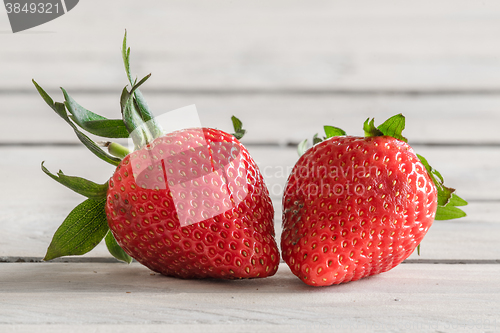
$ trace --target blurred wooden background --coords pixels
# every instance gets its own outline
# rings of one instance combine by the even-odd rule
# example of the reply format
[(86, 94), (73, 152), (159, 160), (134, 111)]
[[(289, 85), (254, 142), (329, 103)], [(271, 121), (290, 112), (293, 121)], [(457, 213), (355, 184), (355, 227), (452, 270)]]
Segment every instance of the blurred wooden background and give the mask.
[[(416, 150), (427, 158), (470, 203), (465, 209), (469, 217), (456, 221), (436, 221), (423, 242), (421, 257), (412, 256), (429, 278), (434, 274), (455, 278), (464, 272), (493, 271), (483, 286), (498, 283), (500, 255), (498, 241), (500, 234), (500, 181), (498, 164), (500, 160), (500, 31), (500, 2), (496, 1), (286, 1), (150, 1), (86, 0), (61, 18), (24, 32), (12, 35), (5, 11), (0, 10), (0, 168), (4, 176), (0, 181), (0, 228), (7, 237), (0, 237), (0, 257), (9, 262), (22, 258), (42, 258), (54, 231), (70, 210), (83, 199), (47, 178), (40, 170), (40, 162), (45, 159), (47, 168), (104, 182), (114, 169), (96, 159), (79, 144), (71, 129), (44, 104), (31, 83), (33, 78), (57, 100), (63, 100), (58, 87), (64, 87), (76, 100), (89, 109), (110, 117), (119, 117), (119, 94), (127, 83), (120, 52), (124, 29), (128, 30), (133, 72), (139, 77), (153, 73), (142, 89), (155, 114), (196, 103), (203, 125), (231, 131), (230, 115), (238, 115), (248, 132), (243, 141), (258, 162), (270, 188), (275, 205), (278, 239), (281, 228), (280, 196), (287, 177), (278, 171), (292, 167), (297, 158), (294, 144), (320, 131), (325, 124), (335, 125), (354, 135), (362, 135), (362, 121), (373, 116), (378, 124), (396, 113), (403, 113), (407, 120), (406, 135)], [(435, 301), (444, 306), (462, 296), (462, 305), (487, 315), (500, 312), (499, 300), (478, 304), (477, 298), (455, 294)], [(1, 264), (0, 272), (29, 272), (28, 264)], [(461, 320), (459, 312), (442, 314), (436, 321)], [(92, 258), (109, 256), (101, 245), (87, 256)], [(23, 323), (21, 312), (12, 314), (10, 323)], [(450, 269), (449, 262), (468, 262), (464, 267)], [(500, 290), (495, 287), (484, 292), (498, 297)], [(416, 315), (425, 320), (425, 311)], [(288, 315), (300, 321), (301, 315)], [(220, 323), (211, 316), (209, 322)]]

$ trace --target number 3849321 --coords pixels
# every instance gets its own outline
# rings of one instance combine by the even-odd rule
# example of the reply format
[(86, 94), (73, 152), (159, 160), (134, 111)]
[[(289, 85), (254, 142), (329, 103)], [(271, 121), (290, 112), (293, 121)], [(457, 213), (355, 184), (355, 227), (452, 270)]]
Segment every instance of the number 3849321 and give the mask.
[(33, 14), (37, 13), (42, 14), (58, 14), (61, 9), (60, 8), (59, 3), (54, 4), (50, 3), (23, 3), (25, 4), (17, 3), (11, 3), (7, 2), (5, 5), (8, 14), (14, 13), (16, 14), (20, 13)]

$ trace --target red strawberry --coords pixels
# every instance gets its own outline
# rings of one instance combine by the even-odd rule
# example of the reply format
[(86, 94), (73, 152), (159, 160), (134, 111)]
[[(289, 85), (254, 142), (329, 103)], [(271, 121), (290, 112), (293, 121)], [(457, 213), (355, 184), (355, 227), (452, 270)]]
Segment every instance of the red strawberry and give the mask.
[[(377, 128), (368, 119), (365, 123), (366, 138), (345, 136), (345, 131), (325, 125), (326, 140), (315, 145), (301, 156), (289, 177), (283, 199), (283, 229), (281, 241), (282, 256), (293, 272), (308, 285), (325, 286), (351, 281), (390, 270), (408, 257), (421, 242), (434, 219), (448, 219), (466, 216), (457, 206), (464, 205), (465, 201), (454, 194), (454, 190), (444, 186), (441, 175), (429, 166), (423, 157), (417, 156), (401, 134), (404, 127), (404, 116), (396, 115)], [(315, 136), (314, 141), (322, 141)]]
[[(84, 109), (64, 91), (65, 103), (55, 103), (43, 89), (33, 81), (42, 97), (75, 131), (78, 137), (92, 152), (105, 161), (117, 166), (115, 173), (107, 183), (100, 185), (78, 177), (67, 176), (60, 171), (56, 176), (42, 165), (43, 171), (52, 178), (88, 198), (71, 212), (55, 234), (44, 259), (48, 260), (67, 255), (79, 255), (91, 251), (104, 237), (110, 253), (120, 260), (130, 262), (133, 258), (153, 270), (166, 275), (184, 278), (198, 278), (213, 277), (226, 279), (264, 277), (273, 275), (277, 271), (280, 257), (274, 237), (273, 209), (267, 188), (256, 164), (246, 149), (238, 140), (245, 133), (239, 120), (233, 116), (234, 135), (210, 128), (192, 128), (164, 134), (152, 116), (138, 88), (149, 76), (136, 84), (129, 72), (129, 53), (124, 36), (123, 57), (132, 89), (124, 89), (121, 97), (122, 119), (110, 120)], [(80, 130), (77, 125), (91, 134), (112, 138), (133, 138), (135, 149), (133, 153), (116, 143), (106, 142), (110, 154), (103, 150)]]
[(206, 128), (179, 131), (160, 137), (144, 148), (125, 157), (109, 182), (106, 207), (109, 226), (118, 242), (127, 253), (149, 268), (162, 274), (186, 278), (221, 277), (225, 278), (246, 277), (263, 277), (273, 275), (278, 268), (279, 254), (274, 238), (273, 209), (268, 192), (257, 166), (244, 146), (233, 136), (218, 130)]

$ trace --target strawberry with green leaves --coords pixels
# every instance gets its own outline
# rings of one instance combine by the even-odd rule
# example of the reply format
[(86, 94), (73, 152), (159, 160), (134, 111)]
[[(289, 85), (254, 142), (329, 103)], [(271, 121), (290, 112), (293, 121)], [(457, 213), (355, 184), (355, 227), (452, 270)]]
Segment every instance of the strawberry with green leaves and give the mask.
[(413, 151), (402, 134), (405, 124), (405, 117), (400, 114), (392, 117), (378, 127), (374, 127), (374, 119), (364, 122), (365, 137), (346, 136), (345, 132), (337, 127), (325, 126), (326, 138), (322, 139), (315, 135), (312, 148), (306, 150), (307, 139), (299, 145), (300, 157), (288, 179), (283, 198), (283, 230), (281, 240), (282, 256), (294, 274), (307, 284), (315, 286), (325, 286), (351, 281), (390, 270), (409, 256), (419, 245), (434, 220), (455, 219), (466, 215), (459, 207), (468, 203), (455, 194), (455, 190), (445, 186), (442, 175), (430, 166), (424, 158)]
[[(247, 150), (239, 141), (245, 132), (240, 121), (233, 116), (234, 135), (210, 128), (193, 128), (164, 133), (153, 117), (138, 88), (149, 76), (137, 82), (132, 79), (129, 66), (130, 49), (126, 48), (126, 35), (123, 42), (123, 57), (131, 89), (124, 88), (120, 102), (123, 119), (107, 119), (83, 108), (63, 89), (65, 103), (55, 102), (37, 83), (33, 81), (40, 94), (49, 106), (71, 126), (82, 143), (101, 159), (116, 166), (115, 172), (106, 184), (98, 184), (78, 177), (68, 176), (61, 172), (53, 174), (42, 164), (42, 170), (53, 179), (88, 198), (71, 212), (55, 233), (44, 260), (70, 255), (81, 255), (91, 250), (104, 239), (111, 254), (120, 260), (130, 263), (133, 258), (154, 271), (181, 278), (204, 278), (209, 277), (230, 279), (265, 277), (273, 275), (277, 271), (280, 257), (274, 237), (273, 210), (269, 194), (259, 169)], [(106, 142), (107, 152), (88, 137), (81, 129), (94, 135), (109, 138), (132, 138), (135, 148), (133, 152), (116, 143)]]

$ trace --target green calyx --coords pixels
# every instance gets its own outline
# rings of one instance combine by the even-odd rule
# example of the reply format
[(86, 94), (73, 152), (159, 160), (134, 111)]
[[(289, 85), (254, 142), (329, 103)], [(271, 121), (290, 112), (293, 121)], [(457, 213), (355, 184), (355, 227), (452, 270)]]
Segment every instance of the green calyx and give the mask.
[(147, 123), (148, 130), (150, 131), (151, 135), (155, 138), (162, 136), (163, 132), (160, 126), (156, 121), (147, 104), (141, 92), (137, 89), (150, 75), (146, 76), (140, 83), (136, 83), (137, 80), (133, 80), (130, 68), (130, 49), (127, 45), (127, 32), (125, 31), (122, 47), (122, 55), (123, 61), (128, 79), (131, 86), (133, 87), (129, 94), (133, 94), (133, 106), (137, 111), (143, 122)]
[(129, 264), (132, 262), (132, 258), (120, 247), (110, 229), (106, 234), (105, 238), (105, 242), (108, 250), (116, 259), (120, 260)]
[(58, 102), (54, 102), (50, 96), (33, 80), (35, 86), (41, 96), (48, 105), (62, 118), (72, 127), (75, 133), (81, 142), (93, 153), (98, 157), (107, 162), (113, 165), (117, 166), (121, 160), (110, 155), (105, 152), (92, 140), (85, 134), (79, 130), (75, 124), (70, 118), (67, 113), (65, 104)]
[(61, 170), (55, 175), (50, 172), (44, 165), (44, 162), (42, 162), (41, 167), (43, 172), (56, 181), (65, 186), (69, 188), (77, 193), (82, 195), (88, 198), (97, 200), (106, 198), (106, 195), (108, 187), (108, 183), (102, 184), (98, 184), (80, 177), (70, 176), (65, 175)]
[(83, 129), (92, 134), (98, 136), (110, 138), (128, 138), (129, 134), (122, 119), (107, 119), (84, 108), (80, 105), (69, 95), (65, 89), (61, 88), (65, 99), (64, 103), (67, 109), (70, 113), (69, 117), (75, 123)]
[[(107, 138), (132, 138), (135, 149), (139, 149), (161, 136), (163, 132), (155, 120), (142, 94), (138, 88), (151, 76), (148, 75), (138, 82), (132, 78), (130, 67), (130, 48), (126, 47), (126, 33), (124, 34), (122, 54), (128, 80), (131, 86), (129, 91), (126, 86), (122, 92), (120, 100), (122, 119), (108, 119), (85, 108), (75, 101), (65, 89), (61, 88), (64, 98), (64, 102), (55, 102), (39, 84), (33, 80), (34, 85), (45, 102), (62, 118), (70, 125), (81, 142), (93, 153), (101, 159), (115, 166), (119, 164), (129, 153), (128, 149), (115, 142), (94, 142), (85, 132), (97, 136)], [(72, 255), (81, 255), (87, 253), (105, 238), (106, 244), (110, 253), (119, 260), (130, 263), (131, 259), (120, 247), (109, 229), (106, 218), (105, 207), (108, 184), (98, 184), (80, 177), (69, 176), (60, 171), (56, 174), (51, 173), (42, 163), (41, 167), (43, 172), (61, 184), (88, 198), (71, 212), (56, 232), (48, 249), (44, 260), (50, 260), (58, 257)]]
[[(120, 104), (122, 119), (108, 119), (85, 108), (73, 99), (65, 89), (61, 88), (64, 98), (64, 102), (55, 102), (37, 82), (32, 81), (44, 101), (62, 118), (71, 126), (79, 139), (91, 152), (104, 161), (116, 166), (130, 153), (128, 149), (117, 142), (106, 141), (93, 141), (86, 133), (99, 137), (120, 139), (131, 138), (136, 151), (163, 135), (163, 131), (153, 116), (142, 94), (138, 88), (150, 78), (151, 73), (139, 81), (133, 78), (130, 68), (130, 50), (127, 46), (127, 33), (125, 32), (122, 47), (122, 56), (127, 78), (130, 84), (130, 88), (126, 87), (121, 91)], [(107, 224), (105, 208), (108, 183), (98, 184), (80, 177), (69, 176), (60, 171), (56, 174), (51, 173), (42, 162), (41, 167), (42, 171), (57, 182), (88, 198), (73, 209), (55, 233), (44, 258), (47, 261), (63, 256), (76, 255), (83, 255), (91, 250), (104, 239), (110, 254), (120, 261), (129, 263), (133, 260), (118, 244)], [(241, 139), (246, 132), (242, 127), (242, 122), (233, 115), (232, 120), (236, 138)]]
[(88, 199), (73, 209), (55, 233), (44, 258), (45, 262), (62, 256), (75, 255), (81, 255), (87, 253), (100, 243), (109, 229), (104, 208), (107, 199)]
[(246, 132), (246, 130), (242, 128), (242, 123), (238, 118), (233, 115), (231, 118), (234, 130), (234, 133), (232, 134), (236, 139), (241, 140), (245, 134)]
[[(437, 200), (438, 205), (436, 213), (435, 220), (447, 220), (465, 217), (466, 213), (457, 207), (468, 205), (467, 201), (461, 198), (455, 193), (455, 189), (444, 186), (444, 179), (438, 171), (430, 166), (426, 159), (422, 156), (417, 154), (417, 156), (426, 169), (429, 176), (434, 183), (437, 190), (438, 199)], [(377, 127), (374, 124), (374, 118), (366, 120), (363, 125), (363, 129), (365, 133), (365, 137), (386, 136), (390, 136), (400, 141), (409, 142), (402, 134), (405, 127), (405, 118), (402, 114), (398, 114), (389, 118), (383, 123)], [(316, 133), (313, 137), (313, 145), (332, 137), (341, 136), (345, 136), (346, 132), (339, 128), (331, 126), (324, 126), (325, 137), (321, 138)], [(300, 157), (307, 151), (307, 139), (298, 144), (298, 151)]]
[(405, 142), (409, 142), (402, 134), (402, 132), (405, 128), (405, 118), (401, 113), (392, 117), (387, 120), (382, 124), (377, 127), (374, 126), (374, 118), (366, 120), (363, 126), (364, 131), (366, 137), (377, 136), (389, 136)]
[(106, 203), (106, 199), (88, 199), (73, 209), (55, 233), (43, 260), (47, 261), (64, 256), (75, 255), (82, 255), (89, 252), (94, 248), (106, 237), (106, 244), (109, 251), (116, 259), (129, 263), (133, 260), (131, 257), (123, 251), (117, 243), (109, 229), (104, 208)]
[(157, 137), (161, 136), (161, 132), (158, 129), (156, 137), (152, 128), (153, 126), (151, 121), (147, 121), (145, 116), (140, 114), (140, 108), (138, 108), (135, 97), (135, 92), (139, 86), (143, 84), (150, 76), (150, 74), (138, 82), (134, 84), (129, 92), (126, 87), (123, 89), (120, 101), (121, 110), (124, 123), (134, 143), (136, 151), (151, 142)]
[[(374, 124), (374, 118), (368, 118), (364, 123), (363, 128), (366, 137), (381, 136), (390, 136), (402, 141), (407, 142), (407, 139), (401, 134), (405, 127), (405, 118), (401, 113), (390, 118), (377, 127)], [(345, 136), (346, 132), (338, 127), (330, 126), (324, 126), (325, 137), (319, 137), (317, 132), (313, 137), (313, 145), (314, 145), (332, 137)], [(307, 149), (307, 144), (308, 140), (306, 139), (299, 144), (298, 149), (299, 156), (303, 155)]]
[(467, 205), (467, 202), (456, 194), (454, 188), (446, 187), (444, 184), (444, 179), (440, 173), (436, 169), (432, 168), (424, 157), (418, 154), (417, 156), (427, 170), (429, 176), (435, 184), (439, 198), (437, 199), (438, 205), (435, 218), (437, 220), (446, 220), (460, 218), (466, 216), (466, 213), (459, 208), (458, 207)]
[[(341, 136), (345, 136), (346, 132), (343, 130), (337, 127), (331, 126), (324, 126), (325, 137), (320, 137), (319, 138), (318, 133), (314, 134), (312, 142), (313, 144), (314, 145), (332, 137)], [(307, 151), (308, 147), (308, 139), (306, 139), (299, 143), (298, 148), (298, 152), (299, 156), (301, 156)]]

